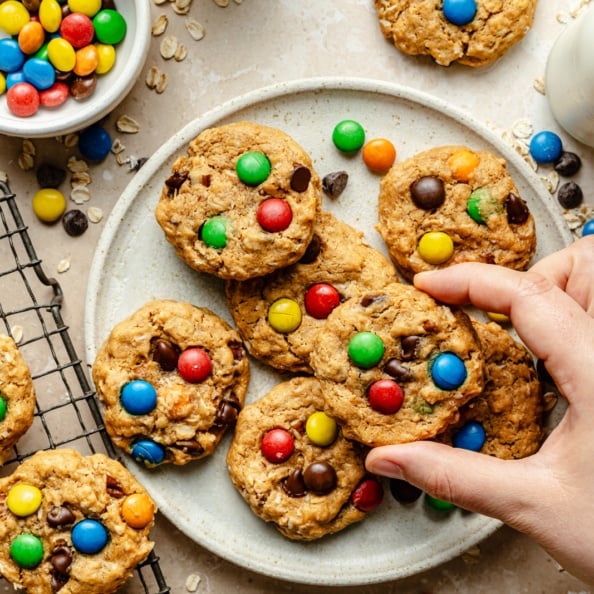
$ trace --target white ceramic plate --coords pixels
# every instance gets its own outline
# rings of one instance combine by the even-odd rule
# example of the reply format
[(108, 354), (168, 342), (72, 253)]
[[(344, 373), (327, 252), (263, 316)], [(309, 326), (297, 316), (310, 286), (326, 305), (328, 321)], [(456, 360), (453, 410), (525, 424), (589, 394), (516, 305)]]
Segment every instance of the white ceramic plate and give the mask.
[[(163, 145), (143, 167), (123, 193), (106, 224), (90, 271), (85, 324), (88, 362), (92, 362), (98, 348), (115, 324), (152, 298), (174, 298), (209, 307), (231, 323), (219, 282), (197, 273), (178, 260), (152, 215), (175, 157), (186, 152), (187, 143), (204, 128), (245, 119), (277, 127), (292, 135), (311, 155), (320, 176), (339, 169), (348, 170), (350, 178), (346, 191), (335, 202), (324, 196), (324, 207), (364, 231), (369, 242), (386, 253), (375, 227), (379, 176), (368, 173), (359, 155), (347, 157), (335, 150), (330, 138), (336, 122), (349, 117), (362, 123), (369, 138), (384, 136), (394, 141), (400, 160), (437, 145), (459, 143), (496, 152), (507, 159), (510, 172), (536, 220), (538, 236), (537, 259), (571, 242), (564, 220), (555, 209), (537, 177), (509, 146), (485, 127), (437, 99), (392, 84), (356, 79), (315, 79), (277, 85), (236, 99), (193, 121)], [(224, 464), (229, 434), (213, 457), (181, 468), (166, 466), (150, 472), (131, 462), (129, 466), (157, 501), (160, 509), (177, 527), (202, 546), (235, 563), (264, 574), (301, 583), (342, 585), (387, 581), (420, 572), (456, 556), (495, 531), (501, 524), (490, 518), (457, 510), (442, 516), (427, 509), (422, 499), (412, 506), (402, 506), (392, 498), (387, 487), (382, 506), (362, 523), (313, 544), (300, 544), (289, 541), (253, 515), (231, 484)], [(265, 393), (280, 377), (254, 362), (248, 402)]]

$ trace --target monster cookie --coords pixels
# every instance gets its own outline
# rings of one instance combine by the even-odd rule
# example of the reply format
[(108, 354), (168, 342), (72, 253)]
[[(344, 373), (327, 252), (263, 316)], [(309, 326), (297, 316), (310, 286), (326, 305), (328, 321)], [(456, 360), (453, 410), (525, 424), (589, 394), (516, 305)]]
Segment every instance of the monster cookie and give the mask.
[(171, 300), (155, 300), (146, 304), (126, 319), (115, 326), (98, 352), (92, 372), (98, 395), (104, 406), (105, 426), (114, 443), (129, 453), (139, 462), (151, 467), (166, 462), (181, 464), (209, 455), (214, 451), (226, 429), (234, 425), (238, 412), (242, 407), (249, 379), (248, 359), (237, 332), (210, 310)]
[(472, 320), (485, 358), (485, 386), (482, 394), (460, 409), (460, 419), (456, 425), (447, 429), (438, 439), (442, 441), (505, 459), (516, 459), (531, 455), (537, 451), (544, 437), (543, 418), (545, 407), (543, 392), (532, 357), (523, 345), (513, 339), (507, 331), (494, 322), (484, 323)]
[(391, 257), (399, 270), (409, 280), (415, 273), (467, 261), (484, 262), (521, 270), (528, 266), (536, 248), (536, 237), (534, 219), (507, 171), (505, 160), (483, 150), (472, 150), (462, 146), (443, 146), (425, 151), (394, 165), (380, 183), (378, 230), (386, 243)]
[(468, 316), (462, 311), (438, 304), (431, 297), (409, 285), (392, 284), (381, 290), (353, 297), (330, 315), (314, 346), (310, 360), (316, 376), (321, 382), (327, 410), (341, 425), (345, 436), (372, 447), (394, 443), (401, 443), (432, 437), (459, 419), (459, 408), (482, 392), (484, 367), (483, 358)]
[(13, 447), (19, 439), (32, 425), (35, 411), (35, 392), (29, 369), (13, 339), (5, 335), (0, 335), (0, 464), (7, 460)]
[(276, 385), (269, 393), (243, 408), (239, 416), (235, 432), (227, 457), (228, 468), (233, 484), (257, 516), (273, 524), (286, 537), (297, 540), (313, 540), (341, 530), (353, 523), (361, 520), (381, 502), (383, 490), (377, 479), (367, 474), (364, 465), (364, 448), (359, 444), (345, 439), (338, 425), (326, 412), (319, 382), (313, 377), (298, 377)]
[(380, 253), (366, 244), (361, 232), (338, 220), (329, 213), (325, 212), (320, 214), (316, 223), (313, 240), (305, 254), (298, 263), (269, 275), (246, 281), (228, 281), (226, 287), (229, 308), (250, 353), (257, 358), (280, 370), (313, 373), (309, 364), (309, 356), (319, 330), (332, 310), (359, 290), (376, 290), (391, 282), (397, 282), (397, 276), (391, 262)]
[(295, 262), (303, 255), (312, 237), (315, 219), (321, 204), (321, 181), (314, 170), (309, 155), (291, 138), (279, 130), (249, 122), (240, 122), (206, 130), (190, 143), (187, 156), (179, 157), (173, 166), (171, 174), (166, 180), (155, 215), (168, 240), (174, 247), (179, 257), (194, 269), (228, 279), (243, 280), (266, 274)]
[(494, 62), (525, 36), (532, 24), (536, 7), (536, 0), (443, 0), (374, 0), (382, 34), (404, 53), (412, 55), (429, 55), (440, 65), (447, 66), (454, 62), (473, 67), (485, 66)]
[(100, 453), (86, 457), (71, 449), (41, 451), (22, 463), (11, 475), (0, 480), (0, 573), (17, 589), (37, 594), (111, 594), (131, 576), (135, 566), (147, 557), (153, 546), (148, 536), (154, 522), (155, 505), (144, 489), (120, 463)]

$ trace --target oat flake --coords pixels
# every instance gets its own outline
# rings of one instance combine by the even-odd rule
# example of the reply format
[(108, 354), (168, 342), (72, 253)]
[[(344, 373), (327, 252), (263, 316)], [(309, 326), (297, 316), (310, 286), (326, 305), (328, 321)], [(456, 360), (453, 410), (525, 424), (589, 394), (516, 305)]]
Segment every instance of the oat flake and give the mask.
[(89, 220), (93, 223), (97, 223), (101, 221), (103, 217), (103, 210), (98, 207), (97, 207), (92, 206), (87, 209), (87, 216)]
[(23, 331), (23, 327), (19, 325), (14, 325), (11, 329), (10, 333), (13, 339), (17, 344), (20, 343), (23, 337), (24, 332)]
[(196, 592), (201, 581), (201, 577), (197, 574), (190, 574), (187, 578), (185, 583), (185, 587), (188, 592)]
[(179, 43), (176, 37), (172, 35), (168, 35), (164, 37), (160, 44), (160, 53), (162, 57), (166, 60), (173, 58), (177, 49)]
[(174, 56), (175, 61), (180, 62), (184, 60), (187, 56), (187, 50), (186, 46), (182, 43), (180, 43), (177, 48), (175, 53)]
[(20, 169), (24, 171), (28, 171), (34, 168), (35, 162), (33, 155), (23, 152), (18, 156), (17, 163)]
[(117, 155), (118, 154), (124, 151), (125, 151), (126, 147), (123, 144), (119, 138), (115, 138), (110, 149), (112, 153)]
[(117, 130), (123, 133), (134, 134), (140, 132), (140, 125), (136, 120), (131, 117), (127, 115), (123, 115), (118, 118), (115, 125)]
[(22, 143), (22, 152), (29, 155), (36, 156), (36, 148), (34, 144), (31, 140), (27, 139), (24, 139)]
[(541, 94), (544, 95), (546, 94), (545, 89), (545, 84), (544, 77), (541, 77), (534, 79), (533, 84), (534, 89)]
[(229, 4), (229, 0), (214, 0), (215, 4), (220, 7), (227, 7)]
[(72, 173), (77, 173), (84, 172), (88, 171), (89, 167), (86, 161), (79, 159), (78, 160), (75, 156), (71, 156), (67, 163), (67, 169)]
[(192, 38), (197, 41), (201, 40), (205, 34), (205, 30), (202, 24), (192, 17), (185, 18), (185, 25)]
[(66, 258), (64, 259), (63, 259), (58, 263), (57, 270), (58, 273), (63, 273), (69, 270), (70, 268), (70, 259)]
[(166, 30), (168, 25), (168, 17), (164, 14), (160, 14), (154, 21), (151, 28), (151, 32), (153, 36), (159, 36), (163, 34)]
[(91, 197), (91, 193), (89, 189), (86, 185), (77, 185), (72, 188), (70, 195), (70, 199), (74, 201), (78, 205), (84, 204), (84, 203), (89, 201)]
[(512, 126), (512, 131), (513, 135), (517, 138), (524, 139), (530, 138), (534, 133), (534, 129), (532, 124), (527, 118), (523, 118), (516, 121)]
[(77, 146), (78, 144), (79, 137), (78, 133), (71, 133), (67, 135), (63, 138), (63, 142), (66, 148), (73, 148)]

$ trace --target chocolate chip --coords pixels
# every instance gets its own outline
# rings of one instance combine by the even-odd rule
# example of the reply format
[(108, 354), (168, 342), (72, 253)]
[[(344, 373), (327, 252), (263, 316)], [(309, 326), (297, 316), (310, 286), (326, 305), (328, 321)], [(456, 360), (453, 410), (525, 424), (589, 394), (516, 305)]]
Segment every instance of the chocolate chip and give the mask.
[(203, 174), (201, 177), (201, 183), (206, 187), (210, 187), (211, 183), (211, 175), (209, 174)]
[(366, 295), (361, 298), (360, 303), (363, 307), (368, 307), (372, 305), (374, 303), (383, 298), (383, 295)]
[(395, 358), (390, 358), (386, 363), (384, 367), (384, 371), (389, 375), (399, 382), (404, 382), (412, 380), (412, 373), (400, 360)]
[(235, 341), (231, 341), (228, 345), (232, 352), (235, 361), (241, 361), (245, 358), (245, 353), (242, 343)]
[(311, 171), (306, 167), (302, 165), (297, 165), (294, 169), (291, 176), (290, 185), (291, 189), (297, 192), (301, 193), (306, 191), (309, 185), (311, 178)]
[(61, 574), (65, 574), (72, 563), (73, 557), (72, 551), (68, 546), (64, 544), (56, 547), (52, 552), (50, 558), (50, 562), (52, 566), (57, 572)]
[(165, 371), (172, 371), (176, 369), (179, 356), (179, 350), (176, 346), (165, 340), (161, 339), (156, 339), (152, 344), (153, 351), (152, 352), (152, 359)]
[(65, 230), (68, 235), (75, 237), (82, 235), (88, 229), (88, 218), (83, 211), (76, 209), (72, 209), (65, 213), (62, 218), (62, 223)]
[(524, 224), (528, 219), (530, 213), (525, 201), (511, 191), (505, 199), (505, 206), (507, 214), (507, 219), (509, 224)]
[(300, 263), (305, 264), (309, 264), (314, 262), (317, 258), (320, 252), (321, 248), (321, 241), (318, 235), (314, 234), (305, 252), (299, 261)]
[(203, 446), (198, 442), (194, 440), (180, 440), (174, 443), (174, 447), (183, 451), (190, 455), (197, 456), (203, 454), (204, 450)]
[(214, 423), (218, 426), (231, 426), (235, 425), (239, 411), (235, 403), (227, 400), (223, 400), (220, 404), (216, 413)]
[(422, 495), (422, 490), (402, 479), (390, 479), (390, 490), (393, 497), (402, 504), (409, 504), (414, 502)]
[(420, 341), (420, 337), (412, 335), (411, 336), (401, 337), (401, 357), (403, 361), (410, 361), (415, 358), (416, 354), (416, 350)]
[(75, 519), (76, 519), (74, 514), (69, 508), (64, 505), (53, 507), (49, 510), (47, 516), (47, 520), (48, 524), (52, 527), (56, 527), (63, 526), (74, 523)]
[(51, 587), (53, 592), (57, 592), (70, 580), (69, 575), (56, 572), (52, 572), (51, 577)]
[(348, 175), (346, 171), (338, 171), (327, 174), (322, 181), (322, 187), (324, 192), (332, 198), (337, 198), (344, 190), (348, 182)]
[(424, 210), (431, 210), (437, 208), (443, 204), (445, 200), (445, 190), (443, 181), (439, 178), (434, 176), (422, 176), (410, 185), (411, 197), (416, 206)]
[(178, 190), (189, 177), (189, 172), (181, 172), (175, 171), (165, 180), (165, 184), (168, 188), (168, 194), (172, 195), (174, 190)]
[(295, 469), (286, 477), (282, 483), (283, 489), (288, 496), (295, 497), (301, 497), (305, 495), (307, 490), (301, 469)]
[(122, 498), (125, 494), (124, 490), (121, 484), (113, 477), (109, 475), (106, 475), (106, 492), (112, 497), (117, 499)]
[(41, 188), (57, 188), (62, 184), (66, 177), (66, 170), (47, 163), (43, 163), (38, 168), (36, 172), (37, 180)]
[(582, 163), (580, 157), (575, 153), (567, 151), (563, 151), (560, 157), (554, 164), (554, 168), (561, 176), (570, 177), (576, 174), (580, 170)]
[(330, 492), (336, 487), (337, 481), (337, 477), (335, 469), (329, 464), (325, 462), (314, 462), (307, 467), (304, 472), (303, 475), (304, 482), (307, 489), (317, 494), (325, 494)]
[(566, 209), (570, 209), (575, 208), (581, 204), (583, 200), (583, 193), (579, 185), (574, 182), (566, 182), (560, 186), (557, 194), (557, 198), (561, 206)]

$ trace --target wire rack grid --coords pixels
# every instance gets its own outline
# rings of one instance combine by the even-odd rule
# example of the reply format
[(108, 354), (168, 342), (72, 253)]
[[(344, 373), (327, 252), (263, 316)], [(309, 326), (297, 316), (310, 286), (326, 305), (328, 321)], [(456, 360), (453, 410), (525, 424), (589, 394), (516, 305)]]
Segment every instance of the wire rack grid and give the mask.
[[(93, 388), (87, 378), (84, 364), (78, 356), (61, 313), (63, 293), (58, 281), (46, 276), (19, 211), (15, 195), (6, 183), (0, 181), (0, 332), (14, 337), (25, 360), (30, 368), (37, 399), (33, 425), (14, 448), (11, 456), (0, 469), (0, 476), (8, 475), (22, 461), (38, 451), (63, 447), (75, 448), (83, 454), (102, 453), (116, 459), (121, 459), (105, 431)], [(147, 559), (138, 566), (133, 577), (119, 592), (133, 594), (168, 594), (171, 590), (164, 577), (154, 550)], [(0, 576), (0, 586), (8, 587), (6, 581)]]

